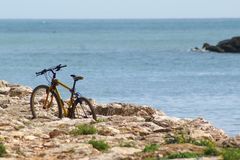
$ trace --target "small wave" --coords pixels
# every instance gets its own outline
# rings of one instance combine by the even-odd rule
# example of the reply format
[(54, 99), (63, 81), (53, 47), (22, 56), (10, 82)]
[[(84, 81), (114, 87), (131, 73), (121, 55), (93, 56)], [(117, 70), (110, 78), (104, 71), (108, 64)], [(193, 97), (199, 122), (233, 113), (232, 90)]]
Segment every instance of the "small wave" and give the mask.
[(192, 48), (191, 47), (190, 52), (195, 52), (204, 53), (209, 52), (207, 50), (200, 48), (194, 47), (196, 48)]
[(224, 76), (229, 75), (227, 73), (219, 72), (199, 72), (197, 73), (193, 73), (197, 76)]

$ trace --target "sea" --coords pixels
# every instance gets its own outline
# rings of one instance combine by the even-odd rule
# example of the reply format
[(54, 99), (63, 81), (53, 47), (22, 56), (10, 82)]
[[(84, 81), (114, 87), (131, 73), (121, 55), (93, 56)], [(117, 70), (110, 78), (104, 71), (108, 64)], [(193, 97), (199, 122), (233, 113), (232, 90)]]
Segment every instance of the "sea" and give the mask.
[[(84, 76), (84, 80), (78, 82), (77, 89), (84, 96), (95, 99), (98, 103), (121, 102), (148, 105), (163, 111), (168, 115), (183, 118), (192, 118), (203, 117), (217, 127), (222, 129), (228, 134), (232, 136), (240, 134), (240, 54), (223, 54), (190, 50), (195, 47), (201, 48), (203, 43), (217, 44), (221, 40), (240, 35), (240, 19), (117, 19), (65, 20), (43, 19), (34, 20), (28, 19), (15, 20), (1, 19), (0, 24), (0, 78), (11, 82), (25, 85), (33, 88), (39, 84), (49, 84), (44, 76), (36, 76), (34, 72), (60, 64), (68, 65), (57, 73), (57, 77), (63, 82), (71, 86), (73, 81), (70, 75), (74, 74)], [(67, 91), (61, 90), (66, 98)]]

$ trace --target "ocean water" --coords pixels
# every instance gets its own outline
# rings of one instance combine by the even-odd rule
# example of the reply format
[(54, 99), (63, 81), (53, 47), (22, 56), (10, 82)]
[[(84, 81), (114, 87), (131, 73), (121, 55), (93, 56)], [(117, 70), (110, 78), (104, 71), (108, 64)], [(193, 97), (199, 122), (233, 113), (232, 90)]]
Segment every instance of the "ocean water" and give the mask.
[(70, 85), (72, 81), (69, 75), (74, 74), (84, 75), (85, 79), (79, 82), (77, 87), (81, 94), (95, 99), (99, 102), (126, 102), (150, 105), (163, 111), (172, 116), (193, 118), (204, 117), (218, 127), (223, 129), (230, 135), (240, 134), (240, 54), (225, 54), (193, 52), (189, 50), (196, 46), (201, 47), (204, 42), (215, 44), (221, 40), (235, 36), (240, 35), (240, 19), (190, 19), (175, 20), (170, 20), (0, 20), (0, 79), (4, 79), (13, 83), (19, 83), (33, 87), (38, 84), (47, 83), (44, 76), (36, 77), (34, 73), (45, 68), (59, 64), (65, 64), (69, 66), (58, 73), (58, 78)]

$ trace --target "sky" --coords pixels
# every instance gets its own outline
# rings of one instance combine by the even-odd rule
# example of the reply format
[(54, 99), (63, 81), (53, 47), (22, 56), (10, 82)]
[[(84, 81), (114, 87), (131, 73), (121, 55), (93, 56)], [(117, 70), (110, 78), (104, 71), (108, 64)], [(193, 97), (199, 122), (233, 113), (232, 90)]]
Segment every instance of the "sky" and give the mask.
[(240, 18), (240, 12), (239, 8), (240, 4), (240, 0), (0, 0), (0, 18), (3, 19), (112, 19), (153, 18)]

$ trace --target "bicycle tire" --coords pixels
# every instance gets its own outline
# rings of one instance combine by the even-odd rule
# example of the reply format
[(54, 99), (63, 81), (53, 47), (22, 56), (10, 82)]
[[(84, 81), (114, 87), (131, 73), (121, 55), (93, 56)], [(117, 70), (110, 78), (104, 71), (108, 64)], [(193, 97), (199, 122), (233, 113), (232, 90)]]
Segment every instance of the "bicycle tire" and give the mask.
[[(91, 116), (94, 120), (97, 120), (97, 118), (94, 107), (87, 98), (83, 97), (79, 97), (81, 98), (77, 98), (74, 103), (73, 107), (71, 111), (72, 112), (71, 115), (72, 118), (78, 118), (82, 117), (84, 118), (88, 118), (88, 114), (87, 116), (88, 113), (90, 117)], [(77, 110), (79, 110), (79, 107), (81, 107), (83, 111), (80, 115), (80, 112)], [(84, 110), (84, 107), (86, 111), (87, 109), (87, 114)]]
[[(30, 106), (32, 114), (32, 117), (33, 119), (41, 117), (40, 114), (44, 114), (43, 113), (46, 112), (45, 114), (49, 114), (50, 113), (50, 114), (58, 117), (58, 118), (62, 118), (62, 113), (61, 102), (57, 96), (55, 92), (51, 91), (50, 93), (49, 88), (49, 86), (45, 85), (40, 85), (35, 88), (34, 89), (31, 95), (30, 102)], [(52, 105), (48, 108), (47, 109), (50, 109), (51, 111), (52, 112), (47, 113), (47, 111), (44, 107), (43, 101), (45, 103), (46, 99), (48, 104), (49, 103), (48, 98), (50, 97), (52, 98), (49, 105), (51, 104)], [(40, 92), (41, 89), (43, 93)], [(42, 93), (44, 95), (41, 95)], [(38, 108), (38, 112), (37, 110)], [(57, 108), (57, 112), (56, 110)], [(39, 113), (36, 113), (37, 112)]]

